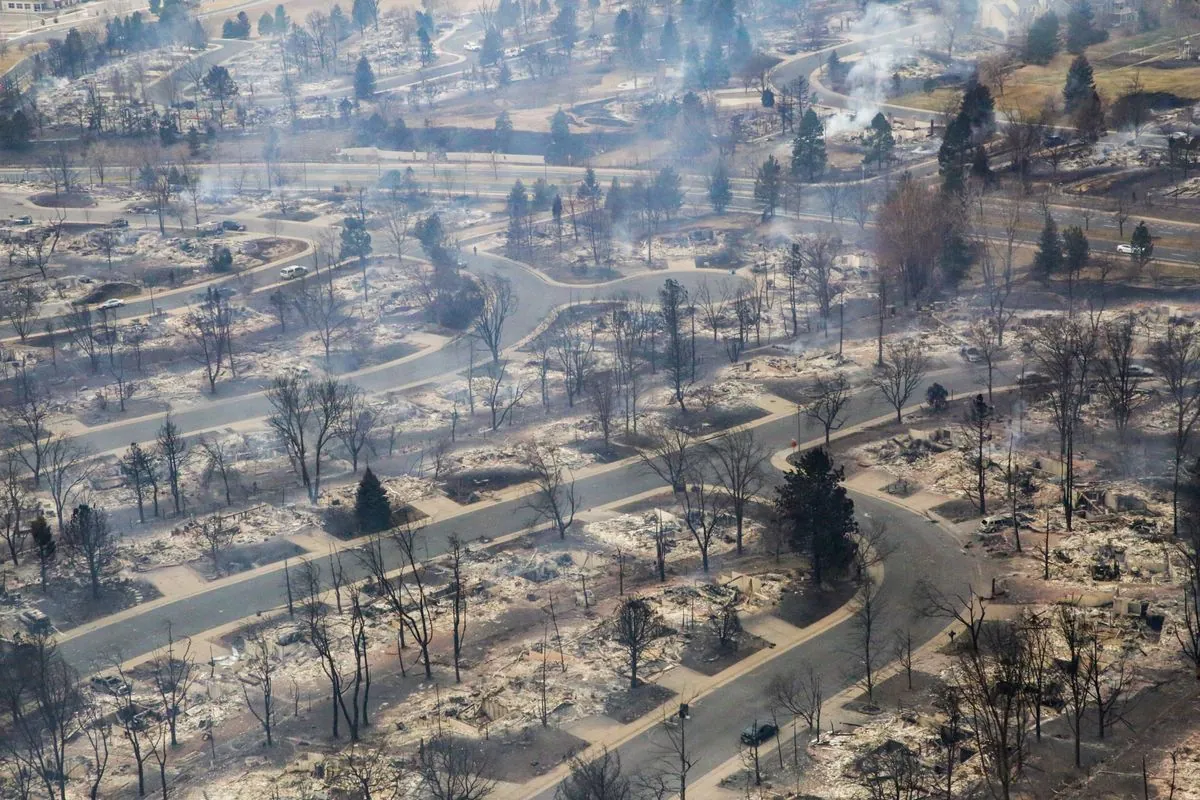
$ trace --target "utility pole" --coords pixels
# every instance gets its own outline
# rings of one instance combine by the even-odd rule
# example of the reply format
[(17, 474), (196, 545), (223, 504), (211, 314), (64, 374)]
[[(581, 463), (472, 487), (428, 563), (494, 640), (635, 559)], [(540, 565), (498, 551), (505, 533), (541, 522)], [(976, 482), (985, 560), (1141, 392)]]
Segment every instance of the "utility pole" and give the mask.
[(680, 703), (678, 715), (680, 723), (680, 770), (679, 779), (680, 783), (679, 792), (679, 796), (680, 800), (686, 800), (686, 794), (687, 774), (690, 766), (687, 759), (686, 742), (686, 720), (690, 717), (688, 703)]

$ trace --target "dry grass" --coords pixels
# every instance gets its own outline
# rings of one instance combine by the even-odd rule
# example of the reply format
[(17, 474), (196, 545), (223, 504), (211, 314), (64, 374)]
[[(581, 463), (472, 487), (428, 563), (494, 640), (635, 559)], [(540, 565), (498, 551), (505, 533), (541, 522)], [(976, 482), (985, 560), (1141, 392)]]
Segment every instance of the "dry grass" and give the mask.
[(0, 55), (0, 74), (5, 73), (23, 59), (34, 55), (43, 50), (48, 46), (43, 42), (33, 42), (21, 47), (8, 47), (4, 53)]
[[(1184, 97), (1200, 97), (1200, 66), (1175, 69), (1156, 69), (1150, 64), (1157, 58), (1174, 56), (1177, 36), (1164, 36), (1164, 32), (1159, 31), (1106, 42), (1089, 48), (1087, 55), (1092, 64), (1097, 88), (1107, 106), (1126, 92), (1135, 75), (1139, 76), (1144, 91), (1169, 93)], [(1003, 95), (996, 97), (997, 110), (1017, 109), (1026, 114), (1037, 114), (1049, 101), (1060, 107), (1062, 103), (1062, 89), (1073, 55), (1062, 53), (1046, 66), (1025, 65), (1012, 73)], [(916, 92), (891, 100), (894, 104), (930, 110), (940, 110), (946, 107), (947, 98), (959, 95), (959, 89), (943, 88), (930, 93)], [(1105, 66), (1101, 59), (1117, 54), (1145, 48), (1145, 59), (1136, 64), (1124, 66)]]

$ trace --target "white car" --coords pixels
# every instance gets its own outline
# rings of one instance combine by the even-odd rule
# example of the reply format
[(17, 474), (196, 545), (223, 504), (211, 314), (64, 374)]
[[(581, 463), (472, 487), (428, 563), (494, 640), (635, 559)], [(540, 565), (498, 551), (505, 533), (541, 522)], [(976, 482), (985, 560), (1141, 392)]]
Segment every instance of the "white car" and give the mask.
[(1116, 249), (1118, 253), (1130, 255), (1139, 254), (1141, 249), (1131, 244), (1125, 243), (1117, 245)]
[(471, 52), (476, 52), (481, 50), (481, 44), (476, 41), (472, 41), (464, 44), (464, 50)]
[(285, 280), (290, 280), (299, 277), (303, 277), (308, 273), (308, 269), (301, 265), (293, 265), (282, 268), (280, 271), (280, 276)]
[(98, 305), (98, 309), (103, 310), (110, 310), (119, 308), (124, 306), (125, 304), (124, 300), (117, 298), (111, 298)]

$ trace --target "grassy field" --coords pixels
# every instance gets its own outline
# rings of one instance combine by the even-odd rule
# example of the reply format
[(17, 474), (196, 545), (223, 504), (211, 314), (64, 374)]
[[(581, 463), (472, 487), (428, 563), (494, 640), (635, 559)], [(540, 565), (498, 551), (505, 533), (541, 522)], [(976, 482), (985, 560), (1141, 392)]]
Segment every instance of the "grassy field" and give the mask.
[[(1158, 31), (1106, 42), (1089, 48), (1087, 55), (1092, 64), (1097, 88), (1106, 105), (1110, 104), (1126, 91), (1135, 74), (1139, 76), (1144, 91), (1173, 93), (1181, 97), (1200, 98), (1200, 65), (1175, 69), (1159, 69), (1152, 66), (1156, 58), (1174, 57), (1179, 36), (1176, 30), (1168, 32)], [(997, 110), (1018, 109), (1028, 114), (1037, 113), (1049, 99), (1061, 107), (1063, 86), (1068, 68), (1074, 56), (1064, 52), (1046, 66), (1025, 65), (1011, 73), (1003, 94), (996, 97)], [(939, 111), (946, 107), (948, 98), (961, 94), (957, 89), (943, 88), (930, 93), (916, 92), (891, 100), (894, 104)], [(1144, 57), (1133, 64), (1122, 66), (1106, 66), (1104, 58), (1134, 51), (1143, 51), (1135, 54)]]

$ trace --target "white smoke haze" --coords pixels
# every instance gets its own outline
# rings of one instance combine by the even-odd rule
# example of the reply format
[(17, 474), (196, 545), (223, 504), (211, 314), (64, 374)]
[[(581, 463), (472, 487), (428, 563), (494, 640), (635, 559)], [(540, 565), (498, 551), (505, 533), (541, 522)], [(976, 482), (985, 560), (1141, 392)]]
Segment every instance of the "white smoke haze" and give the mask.
[(851, 108), (838, 110), (826, 122), (826, 135), (837, 135), (865, 129), (886, 101), (893, 75), (900, 65), (916, 57), (919, 37), (915, 40), (910, 30), (888, 39), (887, 34), (911, 27), (917, 23), (933, 23), (933, 17), (905, 18), (893, 7), (873, 3), (852, 30), (854, 37), (881, 36), (879, 45), (866, 51), (853, 60), (845, 80), (845, 93), (850, 99)]

